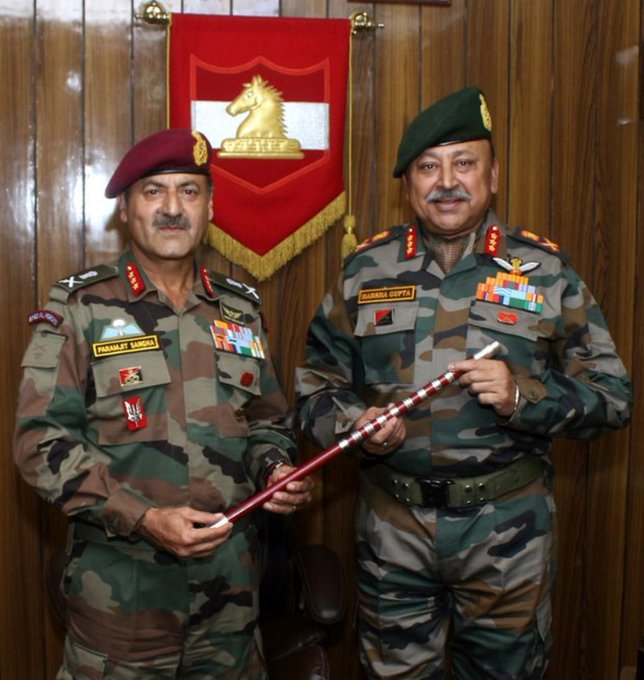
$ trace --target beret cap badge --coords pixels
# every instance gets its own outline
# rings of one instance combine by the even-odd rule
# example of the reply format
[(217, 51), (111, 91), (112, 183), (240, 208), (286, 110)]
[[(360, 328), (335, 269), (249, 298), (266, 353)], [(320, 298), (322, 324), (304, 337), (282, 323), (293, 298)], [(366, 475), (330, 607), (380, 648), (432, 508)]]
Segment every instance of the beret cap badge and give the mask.
[(193, 155), (195, 163), (199, 166), (206, 164), (208, 160), (208, 146), (203, 136), (196, 130), (192, 130), (192, 136), (196, 139), (193, 149)]
[(485, 97), (482, 93), (479, 95), (481, 104), (480, 108), (483, 125), (490, 133), (492, 130), (492, 120), (491, 115), (488, 108)]

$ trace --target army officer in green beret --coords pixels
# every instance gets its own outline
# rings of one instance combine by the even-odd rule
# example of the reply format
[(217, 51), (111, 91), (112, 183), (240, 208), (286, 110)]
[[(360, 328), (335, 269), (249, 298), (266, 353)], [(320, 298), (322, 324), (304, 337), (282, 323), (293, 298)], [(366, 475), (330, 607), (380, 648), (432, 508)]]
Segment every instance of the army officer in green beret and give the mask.
[[(587, 439), (625, 426), (630, 419), (631, 385), (595, 299), (555, 244), (531, 230), (506, 226), (490, 207), (500, 177), (492, 143), (492, 120), (482, 90), (472, 86), (452, 94), (422, 112), (407, 128), (400, 144), (394, 175), (401, 178), (416, 219), (368, 238), (346, 261), (336, 286), (324, 298), (309, 327), (305, 362), (296, 373), (299, 410), (305, 432), (324, 447), (449, 370), (463, 373), (458, 380), (402, 418), (393, 418), (366, 441), (358, 455), (361, 483), (356, 520), (359, 577), (360, 653), (368, 678), (445, 679), (447, 655), (457, 680), (542, 679), (549, 658), (554, 514), (550, 452), (553, 435)], [(467, 358), (496, 340), (499, 354), (487, 360)]]

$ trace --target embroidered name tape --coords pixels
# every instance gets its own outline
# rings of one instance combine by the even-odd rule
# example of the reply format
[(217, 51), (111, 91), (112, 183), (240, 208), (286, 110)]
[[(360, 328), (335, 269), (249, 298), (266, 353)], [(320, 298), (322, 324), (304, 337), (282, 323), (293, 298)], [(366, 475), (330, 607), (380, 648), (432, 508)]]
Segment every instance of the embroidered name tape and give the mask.
[(138, 336), (114, 341), (102, 341), (93, 343), (92, 348), (93, 356), (98, 359), (103, 357), (143, 351), (156, 350), (160, 348), (158, 336), (153, 334), (153, 335)]
[(416, 287), (412, 285), (408, 286), (400, 286), (376, 288), (365, 288), (360, 290), (358, 297), (358, 304), (368, 304), (393, 301), (413, 301), (416, 297)]

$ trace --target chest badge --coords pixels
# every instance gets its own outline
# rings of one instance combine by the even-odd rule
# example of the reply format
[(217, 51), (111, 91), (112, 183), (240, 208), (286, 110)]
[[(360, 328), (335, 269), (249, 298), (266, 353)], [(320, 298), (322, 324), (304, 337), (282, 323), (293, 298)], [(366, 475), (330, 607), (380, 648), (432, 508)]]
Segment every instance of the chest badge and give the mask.
[(141, 397), (131, 397), (133, 398), (124, 399), (122, 403), (129, 431), (137, 431), (147, 426), (148, 422), (143, 403)]
[(374, 325), (378, 327), (387, 326), (392, 325), (394, 321), (394, 308), (389, 308), (375, 311), (374, 316)]
[(122, 319), (114, 319), (111, 323), (102, 330), (100, 341), (133, 336), (145, 335), (144, 334), (140, 327), (135, 322), (128, 322)]
[(126, 387), (143, 383), (142, 371), (140, 366), (136, 366), (120, 369), (119, 370), (119, 379), (121, 387)]
[[(522, 266), (532, 265), (538, 266), (540, 263), (528, 263), (522, 265), (520, 259), (516, 258), (514, 265), (499, 258), (493, 260), (504, 262), (503, 268), (507, 271), (499, 272), (493, 277), (487, 277), (486, 282), (479, 282), (477, 286), (476, 299), (526, 311), (538, 313), (543, 309), (543, 295), (537, 292), (536, 286), (530, 285), (528, 277), (522, 275)], [(516, 323), (512, 316), (498, 320), (504, 323)], [(510, 266), (509, 271), (505, 265)], [(512, 273), (516, 270), (520, 273)]]
[(244, 321), (244, 316), (243, 311), (240, 310), (227, 304), (220, 300), (219, 308), (220, 306), (220, 312), (223, 320), (238, 324)]
[(498, 257), (491, 258), (501, 267), (512, 274), (519, 276), (525, 273), (532, 271), (541, 265), (539, 264), (541, 263), (533, 261), (524, 263), (522, 259), (517, 257), (510, 257), (508, 260)]
[(265, 355), (260, 338), (254, 334), (250, 328), (222, 320), (215, 320), (210, 327), (211, 332), (216, 348), (222, 351), (229, 352), (241, 355), (264, 359)]

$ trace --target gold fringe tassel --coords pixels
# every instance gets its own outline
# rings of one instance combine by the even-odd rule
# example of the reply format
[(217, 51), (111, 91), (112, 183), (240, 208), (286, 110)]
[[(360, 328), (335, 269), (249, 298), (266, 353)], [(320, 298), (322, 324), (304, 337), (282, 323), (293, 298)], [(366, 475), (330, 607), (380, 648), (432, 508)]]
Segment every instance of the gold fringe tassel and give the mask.
[(354, 251), (357, 245), (357, 241), (354, 230), (355, 230), (355, 216), (351, 214), (346, 214), (343, 221), (344, 227), (344, 232), (341, 243), (341, 256), (343, 260)]
[(265, 255), (259, 255), (240, 243), (215, 225), (210, 223), (204, 239), (204, 243), (214, 248), (232, 262), (248, 271), (257, 281), (263, 281), (269, 278), (280, 268), (323, 235), (329, 226), (340, 219), (346, 209), (346, 194), (344, 191), (310, 220)]

